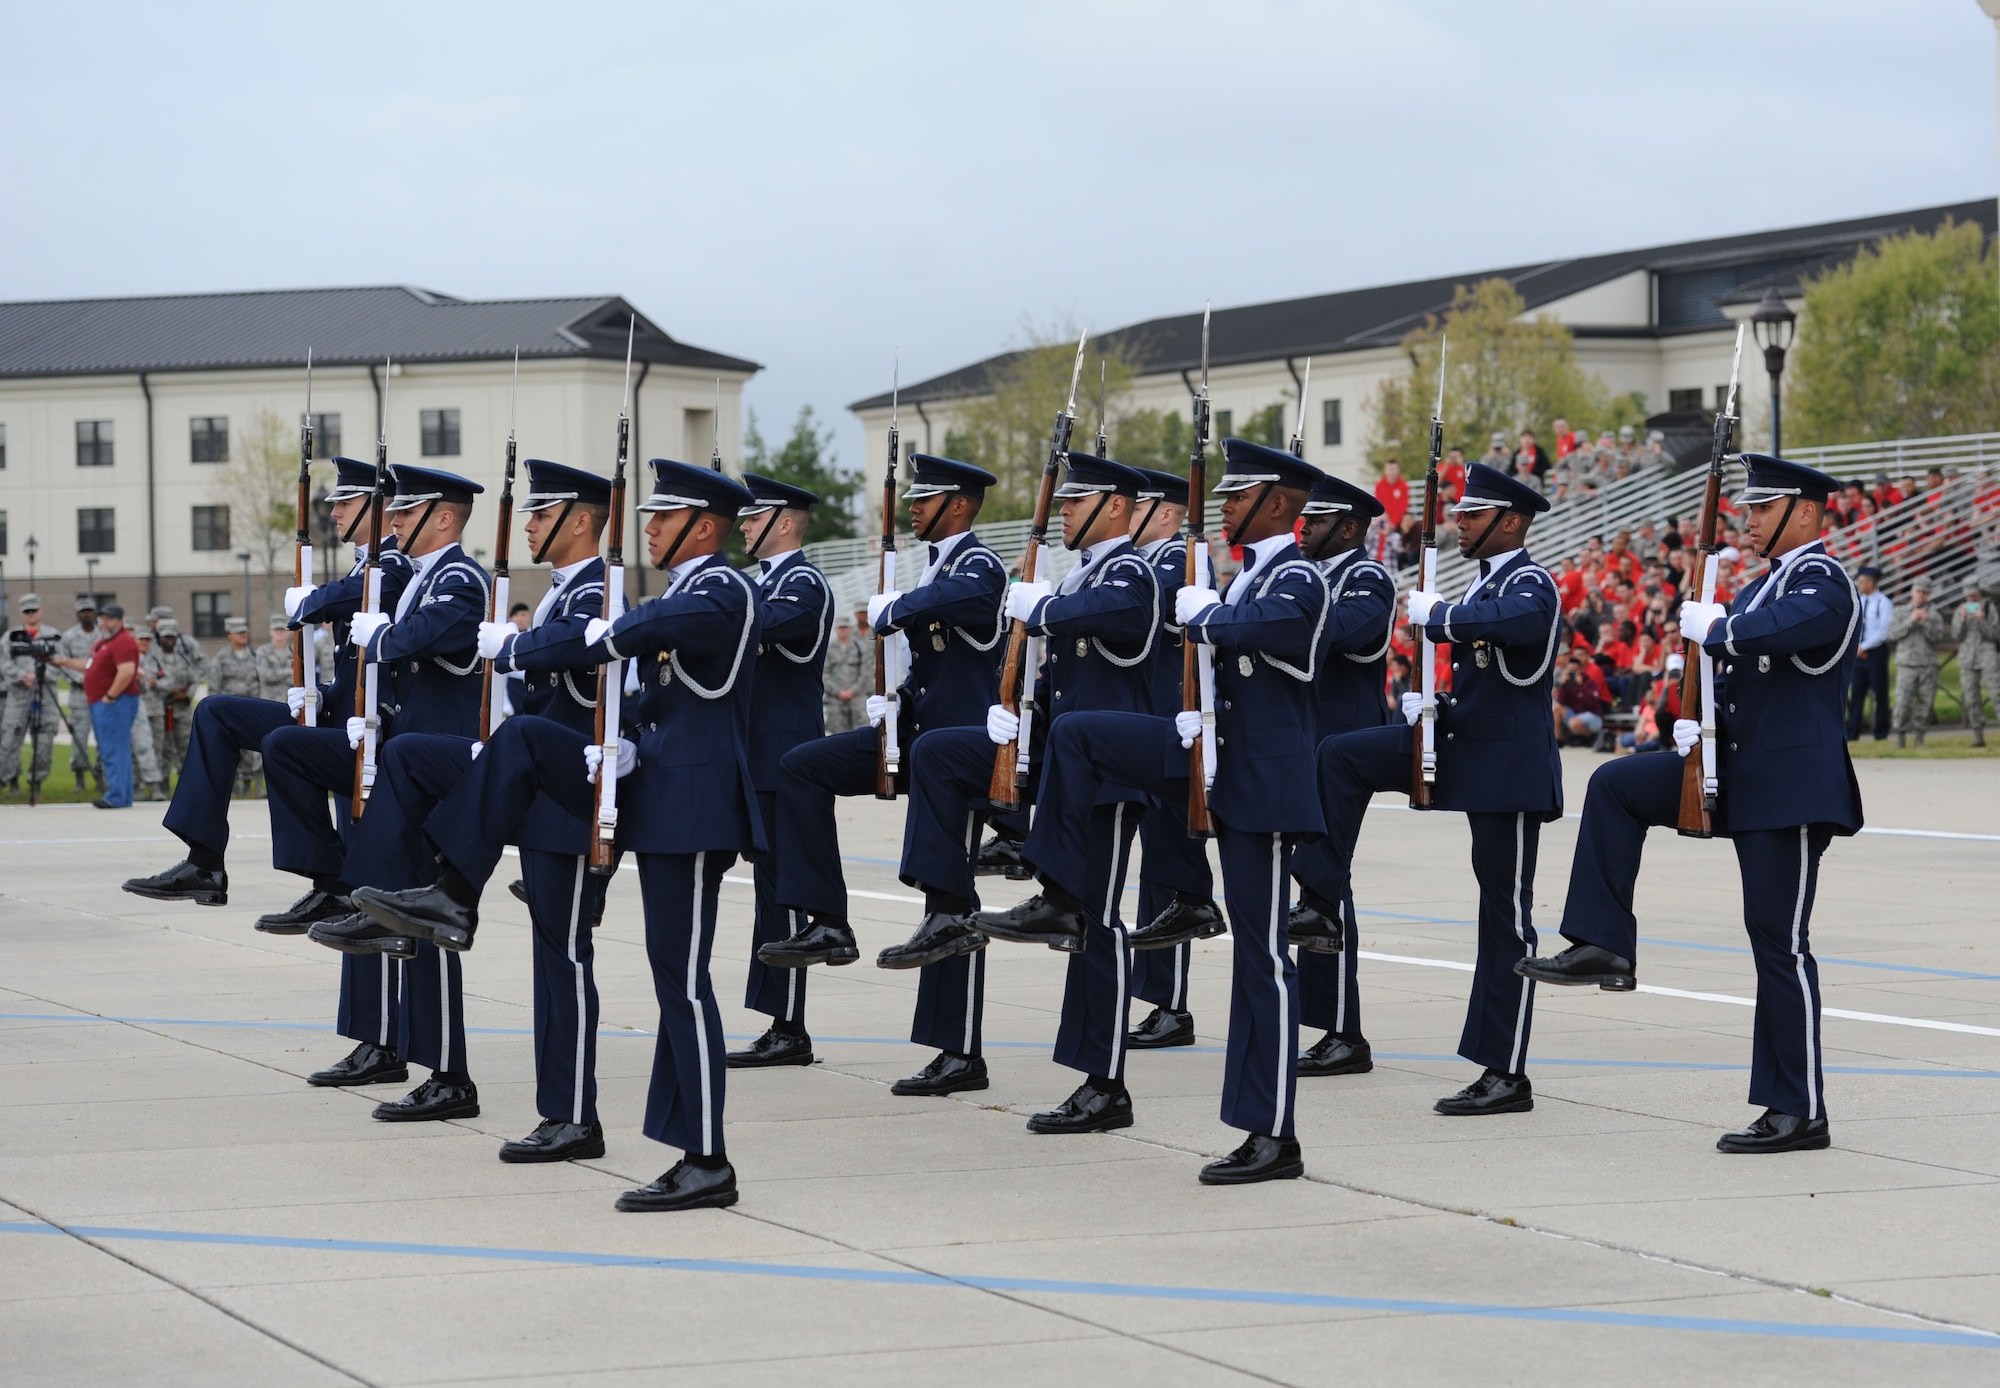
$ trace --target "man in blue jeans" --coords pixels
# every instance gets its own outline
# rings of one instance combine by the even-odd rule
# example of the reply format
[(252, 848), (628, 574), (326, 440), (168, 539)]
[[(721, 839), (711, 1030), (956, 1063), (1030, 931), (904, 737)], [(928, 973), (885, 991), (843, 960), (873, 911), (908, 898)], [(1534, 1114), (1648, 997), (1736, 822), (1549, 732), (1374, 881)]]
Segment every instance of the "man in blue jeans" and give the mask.
[(127, 808), (134, 802), (130, 733), (138, 704), (135, 683), (138, 654), (135, 638), (125, 629), (123, 608), (109, 603), (100, 614), (99, 624), (106, 634), (94, 650), (83, 680), (93, 730), (98, 740), (106, 788), (104, 796), (92, 803), (99, 809)]

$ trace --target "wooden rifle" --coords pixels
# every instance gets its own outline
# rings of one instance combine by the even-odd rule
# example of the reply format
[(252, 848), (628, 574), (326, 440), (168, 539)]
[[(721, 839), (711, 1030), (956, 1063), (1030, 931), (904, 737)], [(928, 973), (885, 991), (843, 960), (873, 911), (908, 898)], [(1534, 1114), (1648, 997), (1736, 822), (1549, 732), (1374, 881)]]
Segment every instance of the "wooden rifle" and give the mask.
[[(375, 778), (379, 727), (378, 666), (362, 646), (356, 651), (355, 716), (364, 720), (363, 740), (355, 750), (355, 767), (350, 809), (352, 818), (362, 818)], [(383, 515), (388, 485), (386, 430), (386, 404), (393, 359), (386, 359), (382, 380), (375, 483), (370, 501), (368, 550), (365, 558), (363, 612), (373, 614), (380, 613), (382, 580), (380, 560)]]
[[(313, 550), (310, 537), (310, 469), (314, 448), (314, 427), (312, 411), (312, 351), (309, 347), (307, 362), (306, 407), (301, 428), (300, 466), (297, 483), (294, 583), (301, 588), (312, 586)], [(319, 696), (313, 633), (309, 628), (302, 626), (293, 634), (292, 685), (304, 690), (303, 702), (296, 721), (299, 726), (317, 725)]]
[[(1018, 812), (1028, 779), (1032, 720), (1034, 712), (1032, 688), (1041, 642), (1029, 639), (1026, 620), (1017, 617), (1011, 625), (999, 686), (999, 705), (1021, 716), (1016, 739), (997, 748), (988, 796), (993, 808), (1006, 813)], [(1088, 333), (1079, 338), (1067, 403), (1056, 417), (1021, 564), (1021, 582), (1034, 583), (1045, 566), (1047, 533), (1054, 492), (1062, 466), (1066, 461), (1075, 419), (1076, 394), (1084, 361)]]
[[(1431, 810), (1437, 771), (1437, 750), (1435, 704), (1435, 647), (1422, 626), (1417, 631), (1421, 667), (1420, 686), (1424, 707), (1419, 715), (1417, 743), (1411, 758), (1410, 807), (1417, 810)], [(1436, 580), (1437, 560), (1436, 522), (1443, 442), (1442, 414), (1448, 341), (1441, 337), (1438, 389), (1430, 430), (1429, 455), (1423, 493), (1418, 590), (1429, 592)]]
[[(879, 733), (875, 797), (884, 801), (897, 799), (897, 779), (901, 769), (901, 753), (898, 737), (898, 711), (893, 697), (899, 681), (892, 677), (891, 665), (899, 648), (894, 636), (886, 636), (877, 628), (875, 632), (874, 695), (889, 701)], [(882, 526), (878, 567), (877, 596), (893, 590), (896, 582), (896, 480), (900, 454), (899, 427), (899, 394), (900, 362), (898, 353), (892, 379), (892, 419), (888, 430), (886, 467), (881, 509)]]
[[(613, 658), (600, 665), (594, 738), (601, 751), (596, 790), (596, 814), (589, 850), (589, 870), (600, 877), (614, 873), (616, 864), (615, 841), (618, 811), (616, 790), (625, 660)], [(623, 402), (618, 420), (616, 459), (610, 494), (604, 591), (603, 620), (614, 625), (624, 610), (625, 583), (623, 557), (625, 506), (630, 439), (631, 363), (637, 321), (634, 313), (629, 324)]]
[[(1698, 756), (1692, 753), (1683, 759), (1682, 786), (1676, 828), (1682, 836), (1702, 838), (1712, 837), (1712, 818), (1720, 788), (1717, 756), (1713, 657), (1706, 647), (1683, 638), (1684, 663), (1679, 693), (1680, 718), (1687, 718), (1698, 697), (1702, 730)], [(1718, 523), (1723, 475), (1735, 413), (1742, 348), (1747, 324), (1740, 322), (1727, 400), (1714, 417), (1710, 461), (1697, 540), (1703, 557), (1695, 597), (1700, 602), (1713, 602), (1717, 587), (1719, 560)]]
[[(1183, 711), (1199, 711), (1202, 730), (1190, 754), (1187, 826), (1190, 837), (1211, 838), (1213, 830), (1208, 807), (1208, 792), (1217, 764), (1213, 649), (1183, 634)], [(1192, 442), (1189, 469), (1189, 501), (1184, 524), (1186, 554), (1184, 587), (1208, 587), (1207, 543), (1205, 538), (1206, 452), (1210, 426), (1209, 369), (1210, 310), (1205, 305), (1201, 349), (1201, 385), (1191, 404)]]
[[(513, 490), (516, 473), (517, 447), (516, 430), (519, 350), (516, 346), (513, 383), (510, 391), (510, 431), (506, 446), (503, 487), (499, 502), (493, 578), (488, 617), (489, 622), (503, 621), (509, 610), (510, 584), (509, 572), (511, 529), (514, 502)], [(505, 709), (494, 700), (495, 660), (489, 659), (483, 662), (480, 718), (476, 737), (483, 744), (497, 729)]]

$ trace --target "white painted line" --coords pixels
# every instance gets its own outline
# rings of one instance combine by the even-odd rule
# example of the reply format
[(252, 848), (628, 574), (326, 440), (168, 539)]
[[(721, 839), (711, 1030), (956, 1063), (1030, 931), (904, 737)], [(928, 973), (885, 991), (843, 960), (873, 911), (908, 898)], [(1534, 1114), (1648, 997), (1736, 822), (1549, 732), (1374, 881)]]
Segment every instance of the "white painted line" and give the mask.
[[(1857, 832), (1863, 835), (1874, 835), (1962, 841), (2000, 843), (2000, 834), (1969, 833), (1910, 828), (1882, 827), (1864, 827)], [(1368, 806), (1368, 810), (1409, 812), (1409, 805), (1382, 801), (1373, 801)], [(1567, 821), (1580, 821), (1581, 813), (1566, 813), (1561, 818)]]

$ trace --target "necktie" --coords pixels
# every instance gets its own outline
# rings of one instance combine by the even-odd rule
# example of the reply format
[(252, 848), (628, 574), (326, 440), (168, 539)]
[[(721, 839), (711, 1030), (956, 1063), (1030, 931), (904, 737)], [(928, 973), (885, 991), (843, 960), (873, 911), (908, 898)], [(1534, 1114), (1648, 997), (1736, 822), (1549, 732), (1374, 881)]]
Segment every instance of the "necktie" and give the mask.
[(1480, 576), (1483, 581), (1491, 576), (1492, 568), (1492, 561), (1488, 559), (1483, 559), (1479, 561), (1480, 569)]
[(932, 543), (927, 545), (928, 564), (933, 566), (938, 563), (942, 553), (941, 548), (938, 544)]

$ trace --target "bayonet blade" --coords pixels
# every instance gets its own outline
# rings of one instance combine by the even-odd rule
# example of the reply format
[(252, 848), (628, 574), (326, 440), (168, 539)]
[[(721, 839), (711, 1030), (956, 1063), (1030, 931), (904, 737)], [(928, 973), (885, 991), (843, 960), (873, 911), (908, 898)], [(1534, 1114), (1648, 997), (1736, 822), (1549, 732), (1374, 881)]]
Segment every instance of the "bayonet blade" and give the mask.
[(307, 377), (306, 412), (307, 427), (311, 428), (312, 413), (311, 409), (312, 397), (313, 349), (309, 346), (306, 365)]
[(1292, 451), (1295, 456), (1303, 457), (1312, 358), (1308, 355), (1300, 384), (1296, 425), (1292, 438)]
[(1209, 371), (1211, 304), (1205, 303), (1202, 330), (1201, 355), (1201, 394), (1206, 398), (1209, 388)]
[(1098, 422), (1096, 434), (1096, 447), (1099, 455), (1104, 456), (1106, 449), (1106, 382), (1108, 362), (1100, 356), (1100, 386), (1098, 406)]
[(1446, 379), (1446, 365), (1448, 346), (1448, 334), (1440, 337), (1440, 357), (1438, 385), (1433, 417), (1441, 421)]
[(714, 404), (712, 412), (712, 437), (711, 466), (713, 471), (722, 472), (723, 468), (719, 445), (720, 399), (720, 379), (718, 375), (714, 380)]
[(513, 376), (510, 388), (510, 422), (509, 443), (514, 443), (516, 436), (519, 359), (519, 348), (517, 343), (514, 354)]
[(1075, 416), (1076, 395), (1084, 362), (1088, 335), (1086, 330), (1079, 338), (1067, 403), (1065, 409), (1065, 414), (1073, 420)]
[(892, 373), (892, 411), (891, 430), (897, 430), (899, 422), (900, 360), (900, 350), (898, 346), (895, 351)]
[(1725, 414), (1732, 419), (1735, 418), (1737, 394), (1743, 345), (1748, 323), (1739, 322), (1735, 345), (1727, 403)]
[(636, 329), (636, 313), (633, 313), (628, 324), (628, 344), (625, 364), (623, 401), (621, 408), (621, 418), (629, 415), (631, 392), (631, 367)]

